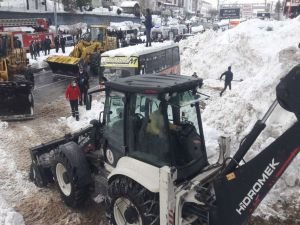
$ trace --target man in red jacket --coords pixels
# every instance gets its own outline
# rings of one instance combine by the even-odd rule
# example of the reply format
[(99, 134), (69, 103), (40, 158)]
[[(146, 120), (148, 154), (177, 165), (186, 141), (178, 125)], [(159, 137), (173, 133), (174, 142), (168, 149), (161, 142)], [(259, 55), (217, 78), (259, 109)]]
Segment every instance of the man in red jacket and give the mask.
[(66, 99), (70, 101), (71, 109), (73, 118), (74, 117), (76, 117), (76, 120), (79, 121), (78, 100), (79, 102), (80, 96), (81, 96), (79, 87), (77, 86), (76, 81), (72, 81), (67, 87), (65, 94)]

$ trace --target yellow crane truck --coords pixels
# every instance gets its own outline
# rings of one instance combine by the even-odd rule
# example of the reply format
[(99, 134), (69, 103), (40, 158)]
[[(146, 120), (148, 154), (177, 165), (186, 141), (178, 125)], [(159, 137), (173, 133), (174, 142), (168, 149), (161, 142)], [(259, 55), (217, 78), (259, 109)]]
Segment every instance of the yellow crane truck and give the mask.
[(93, 75), (97, 75), (100, 67), (100, 54), (106, 51), (111, 50), (117, 48), (117, 41), (116, 37), (112, 37), (108, 36), (107, 31), (107, 27), (102, 25), (91, 25), (89, 28), (89, 32), (83, 34), (81, 40), (78, 42), (69, 56), (51, 56), (46, 59), (51, 69), (54, 73), (58, 73), (66, 75), (76, 75), (78, 72), (80, 66), (85, 67), (90, 66), (90, 70)]
[(18, 39), (14, 38), (12, 33), (8, 32), (0, 32), (0, 120), (16, 120), (33, 118), (33, 109), (34, 105), (32, 92), (34, 85), (34, 77), (30, 70), (27, 66), (30, 63), (26, 56), (26, 51), (22, 48), (21, 43)]

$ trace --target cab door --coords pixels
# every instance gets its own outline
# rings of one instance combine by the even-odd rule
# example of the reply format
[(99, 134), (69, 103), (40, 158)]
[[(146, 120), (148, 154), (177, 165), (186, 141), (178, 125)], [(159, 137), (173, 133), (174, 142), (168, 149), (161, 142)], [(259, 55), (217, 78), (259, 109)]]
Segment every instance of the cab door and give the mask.
[(119, 159), (125, 155), (125, 137), (124, 130), (125, 122), (124, 118), (125, 106), (125, 95), (121, 93), (117, 92), (111, 92), (106, 95), (105, 112), (104, 114), (105, 116), (104, 138), (105, 139), (104, 148), (104, 153), (106, 161), (111, 165), (114, 166), (116, 165)]

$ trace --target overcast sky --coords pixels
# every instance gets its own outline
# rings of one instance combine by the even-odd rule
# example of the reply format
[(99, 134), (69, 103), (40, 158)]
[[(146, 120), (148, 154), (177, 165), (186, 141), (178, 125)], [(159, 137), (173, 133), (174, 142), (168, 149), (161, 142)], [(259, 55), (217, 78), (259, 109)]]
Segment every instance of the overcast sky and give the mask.
[[(220, 4), (236, 3), (263, 3), (266, 1), (264, 0), (219, 0)], [(206, 0), (204, 1), (211, 2), (215, 8), (217, 5), (217, 0)], [(267, 0), (267, 3), (271, 3), (273, 1), (273, 2), (277, 2), (277, 0), (271, 0)]]

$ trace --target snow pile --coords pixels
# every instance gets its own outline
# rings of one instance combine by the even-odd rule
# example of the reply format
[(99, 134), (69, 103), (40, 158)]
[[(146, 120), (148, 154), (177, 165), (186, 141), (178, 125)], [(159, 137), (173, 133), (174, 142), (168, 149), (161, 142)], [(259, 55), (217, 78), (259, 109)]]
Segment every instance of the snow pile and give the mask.
[(45, 68), (48, 66), (48, 63), (44, 61), (50, 56), (55, 56), (53, 55), (62, 56), (69, 56), (69, 55), (74, 48), (73, 46), (69, 47), (65, 47), (65, 53), (62, 53), (61, 47), (58, 53), (55, 52), (55, 49), (51, 49), (50, 51), (50, 55), (44, 55), (44, 52), (42, 51), (40, 51), (40, 57), (37, 57), (36, 60), (31, 58), (31, 57), (30, 53), (27, 53), (27, 58), (29, 59), (29, 63), (32, 67), (36, 69)]
[(197, 26), (195, 26), (191, 27), (192, 34), (193, 33), (198, 33), (204, 31), (204, 27), (201, 25)]
[(3, 199), (1, 195), (0, 196), (0, 224), (3, 225), (25, 225), (22, 215), (21, 215), (13, 210), (12, 208), (8, 206), (7, 202)]
[[(74, 35), (78, 34), (79, 29), (83, 30), (82, 31), (82, 34), (86, 32), (87, 28), (87, 24), (85, 23), (75, 23), (77, 24), (67, 25), (59, 25), (58, 30), (59, 32), (59, 30), (63, 32), (64, 31), (68, 32), (68, 34)], [(52, 32), (55, 33), (55, 26), (51, 25), (49, 29), (51, 33)]]
[[(300, 62), (299, 50), (295, 49), (299, 42), (300, 26), (300, 17), (295, 19), (280, 22), (276, 21), (248, 20), (233, 29), (225, 32), (218, 32), (210, 31), (195, 36), (181, 42), (181, 62), (183, 74), (190, 75), (195, 72), (204, 79), (203, 93), (207, 90), (212, 97), (207, 104), (202, 117), (204, 124), (209, 154), (213, 156), (218, 148), (217, 141), (212, 136), (216, 138), (218, 134), (224, 134), (232, 138), (232, 152), (236, 151), (241, 140), (252, 128), (257, 119), (261, 118), (275, 98), (275, 88), (281, 78), (296, 64)], [(299, 200), (299, 191), (300, 165), (299, 157), (294, 161), (278, 183), (263, 202), (257, 211), (261, 214), (278, 216), (269, 209), (279, 200), (283, 202), (295, 197)], [(294, 115), (278, 107), (271, 118), (267, 122), (267, 127), (252, 147), (252, 151), (246, 156), (246, 160), (251, 159), (287, 129), (295, 120)], [(243, 79), (243, 82), (232, 82), (232, 91), (227, 90), (222, 98), (218, 97), (224, 82), (216, 79), (231, 65), (235, 80)]]
[(8, 122), (2, 121), (0, 121), (0, 129), (4, 129), (8, 128)]
[[(3, 0), (1, 1), (0, 2), (0, 10), (19, 11), (23, 11), (27, 12), (27, 8), (26, 1), (22, 0)], [(45, 6), (39, 3), (41, 2), (39, 0), (38, 4), (38, 9), (35, 8), (36, 4), (37, 1), (33, 0), (28, 0), (30, 13), (31, 12), (36, 12), (45, 11)], [(47, 7), (48, 11), (53, 11), (54, 7), (54, 1), (52, 0), (46, 0), (47, 2)], [(62, 3), (57, 1), (57, 10), (58, 12), (62, 12), (64, 11), (64, 7)]]
[(4, 28), (3, 30), (7, 32), (22, 31), (20, 32), (33, 33), (35, 30), (33, 28), (29, 27), (4, 27)]
[(100, 111), (101, 112), (102, 112), (104, 108), (104, 104), (103, 100), (93, 100), (92, 103), (92, 109), (88, 111), (85, 108), (85, 106), (79, 106), (79, 115), (80, 119), (81, 120), (77, 121), (71, 116), (67, 118), (60, 118), (60, 122), (62, 122), (66, 121), (67, 124), (70, 128), (72, 132), (78, 131), (79, 130), (89, 125), (90, 121), (94, 119), (99, 120)]

